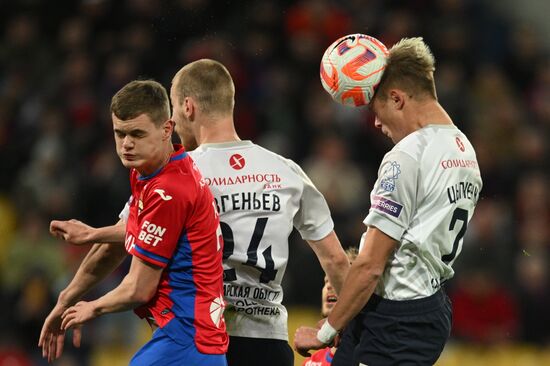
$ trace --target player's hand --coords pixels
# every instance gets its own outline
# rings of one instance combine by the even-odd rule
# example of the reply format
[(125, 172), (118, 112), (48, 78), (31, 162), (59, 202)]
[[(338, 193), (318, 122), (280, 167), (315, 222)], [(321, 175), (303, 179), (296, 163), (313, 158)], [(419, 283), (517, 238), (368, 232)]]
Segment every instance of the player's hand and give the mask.
[(97, 317), (98, 316), (94, 302), (81, 301), (66, 310), (61, 317), (62, 319), (61, 329), (65, 330), (65, 331), (73, 327), (79, 326), (88, 321)]
[(319, 329), (315, 328), (302, 326), (296, 330), (294, 338), (294, 346), (297, 352), (301, 355), (305, 357), (311, 356), (308, 350), (314, 350), (321, 349), (327, 346), (321, 342), (317, 338), (317, 333)]
[[(340, 342), (341, 337), (340, 336), (340, 332), (339, 334), (335, 336), (335, 337), (330, 345), (330, 346), (334, 347), (338, 347)], [(322, 318), (324, 319), (319, 320), (317, 324), (317, 328), (320, 329), (327, 320), (327, 318)]]
[(94, 242), (92, 235), (95, 228), (92, 227), (78, 220), (72, 219), (73, 220), (63, 221), (53, 220), (50, 224), (50, 232), (53, 236), (64, 240), (72, 244), (76, 245), (93, 244)]
[[(61, 316), (68, 307), (58, 303), (50, 313), (46, 319), (42, 328), (38, 344), (38, 346), (42, 348), (42, 356), (47, 359), (48, 362), (52, 362), (56, 359), (60, 358), (63, 352), (64, 342), (66, 332), (61, 328), (62, 320)], [(73, 329), (73, 345), (76, 347), (80, 347), (81, 337), (81, 330), (80, 327)]]

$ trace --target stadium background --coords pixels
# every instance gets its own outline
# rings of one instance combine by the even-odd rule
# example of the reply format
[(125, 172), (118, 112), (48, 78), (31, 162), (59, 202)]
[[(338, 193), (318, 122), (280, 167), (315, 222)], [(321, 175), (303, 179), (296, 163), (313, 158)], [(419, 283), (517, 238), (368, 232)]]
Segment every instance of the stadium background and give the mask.
[[(550, 365), (549, 259), (550, 237), (549, 149), (550, 133), (550, 75), (548, 5), (543, 1), (497, 2), (468, 0), (362, 1), (302, 0), (298, 1), (130, 0), (93, 0), (71, 1), (22, 0), (2, 3), (0, 43), (0, 236), (0, 365), (43, 365), (37, 345), (40, 328), (57, 295), (72, 276), (87, 248), (70, 247), (52, 239), (47, 233), (50, 219), (78, 218), (93, 225), (112, 224), (128, 196), (127, 174), (115, 155), (108, 108), (111, 95), (125, 83), (136, 78), (153, 78), (168, 86), (172, 76), (184, 63), (207, 56), (223, 62), (234, 76), (237, 91), (235, 118), (239, 134), (298, 161), (326, 196), (334, 216), (336, 230), (345, 246), (356, 245), (369, 204), (368, 197), (379, 161), (391, 144), (374, 128), (368, 110), (344, 108), (331, 101), (321, 87), (318, 74), (320, 58), (325, 48), (338, 37), (353, 32), (367, 33), (381, 39), (388, 47), (404, 36), (424, 36), (437, 59), (436, 81), (440, 100), (461, 130), (467, 133), (476, 148), (484, 180), (483, 193), (456, 264), (457, 276), (446, 286), (455, 305), (454, 333), (438, 365)], [(65, 355), (58, 365), (123, 365), (148, 336), (147, 328), (129, 313), (102, 317), (85, 326), (83, 346), (79, 351), (67, 344)], [(310, 249), (294, 234), (285, 284), (291, 335), (299, 324), (316, 324), (323, 275)], [(116, 285), (124, 274), (124, 267), (89, 296), (94, 298)]]

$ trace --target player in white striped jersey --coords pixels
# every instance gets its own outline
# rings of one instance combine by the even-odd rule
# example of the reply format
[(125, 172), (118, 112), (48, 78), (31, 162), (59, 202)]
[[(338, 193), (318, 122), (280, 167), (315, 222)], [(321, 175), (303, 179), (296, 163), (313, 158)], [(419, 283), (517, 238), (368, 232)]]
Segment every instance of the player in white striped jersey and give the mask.
[(349, 267), (349, 262), (333, 230), (333, 222), (325, 199), (298, 165), (249, 141), (241, 141), (235, 130), (233, 119), (234, 87), (230, 74), (221, 63), (211, 60), (200, 60), (184, 66), (172, 80), (171, 98), (176, 129), (185, 146), (192, 146), (195, 141), (200, 145), (191, 154), (215, 198), (218, 207), (224, 240), (224, 280), (226, 307), (225, 316), (230, 342), (227, 358), (230, 366), (251, 365), (293, 366), (293, 353), (288, 344), (287, 313), (282, 303), (283, 291), (281, 284), (289, 257), (288, 238), (294, 226), (310, 245), (333, 284), (339, 290)]
[(433, 75), (435, 69), (433, 55), (421, 38), (402, 39), (390, 51), (382, 80), (370, 106), (376, 116), (375, 125), (397, 145), (385, 155), (378, 172), (378, 178), (371, 193), (371, 208), (364, 222), (368, 228), (361, 241), (359, 255), (352, 265), (337, 304), (320, 330), (302, 327), (296, 333), (296, 347), (302, 352), (307, 349), (324, 347), (341, 330), (347, 325), (332, 366), (353, 365), (391, 365), (412, 364), (431, 365), (437, 360), (450, 333), (452, 312), (449, 300), (440, 286), (454, 275), (452, 265), (461, 249), (463, 237), (479, 197), (482, 182), (475, 152), (467, 138), (454, 124), (437, 100)]

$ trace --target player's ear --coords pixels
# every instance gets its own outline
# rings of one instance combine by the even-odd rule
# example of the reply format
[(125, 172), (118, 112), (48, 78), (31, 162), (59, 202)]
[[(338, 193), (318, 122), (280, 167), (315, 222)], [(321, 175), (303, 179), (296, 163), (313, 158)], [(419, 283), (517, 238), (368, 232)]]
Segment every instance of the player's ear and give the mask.
[(185, 97), (183, 101), (183, 112), (185, 116), (188, 121), (193, 121), (195, 118), (195, 108), (196, 108), (194, 99), (190, 97)]
[(175, 122), (171, 119), (167, 119), (169, 120), (165, 121), (162, 127), (163, 127), (163, 141), (170, 139), (171, 139), (175, 126)]
[(405, 93), (400, 90), (395, 89), (391, 89), (389, 94), (389, 98), (391, 105), (395, 108), (393, 109), (399, 110), (403, 109), (405, 100)]

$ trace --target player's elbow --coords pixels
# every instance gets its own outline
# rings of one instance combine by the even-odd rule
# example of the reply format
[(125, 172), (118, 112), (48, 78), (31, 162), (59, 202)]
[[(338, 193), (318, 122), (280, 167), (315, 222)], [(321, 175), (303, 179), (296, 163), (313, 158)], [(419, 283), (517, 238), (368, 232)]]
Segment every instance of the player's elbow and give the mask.
[(327, 258), (325, 258), (323, 266), (329, 274), (339, 274), (345, 277), (349, 269), (350, 265), (349, 260), (343, 251), (340, 251)]
[(129, 291), (129, 295), (131, 302), (137, 305), (141, 305), (147, 303), (152, 299), (156, 292), (156, 287), (149, 286), (145, 285), (146, 286), (140, 286), (136, 284), (136, 285), (130, 287)]
[(354, 263), (354, 266), (358, 267), (358, 270), (361, 275), (359, 277), (366, 279), (365, 283), (373, 283), (371, 282), (377, 283), (382, 276), (385, 270), (385, 266), (378, 263), (374, 263), (369, 261)]
[(139, 292), (132, 293), (131, 298), (131, 302), (138, 305), (142, 305), (147, 303), (150, 301), (154, 294), (154, 292), (139, 291)]

